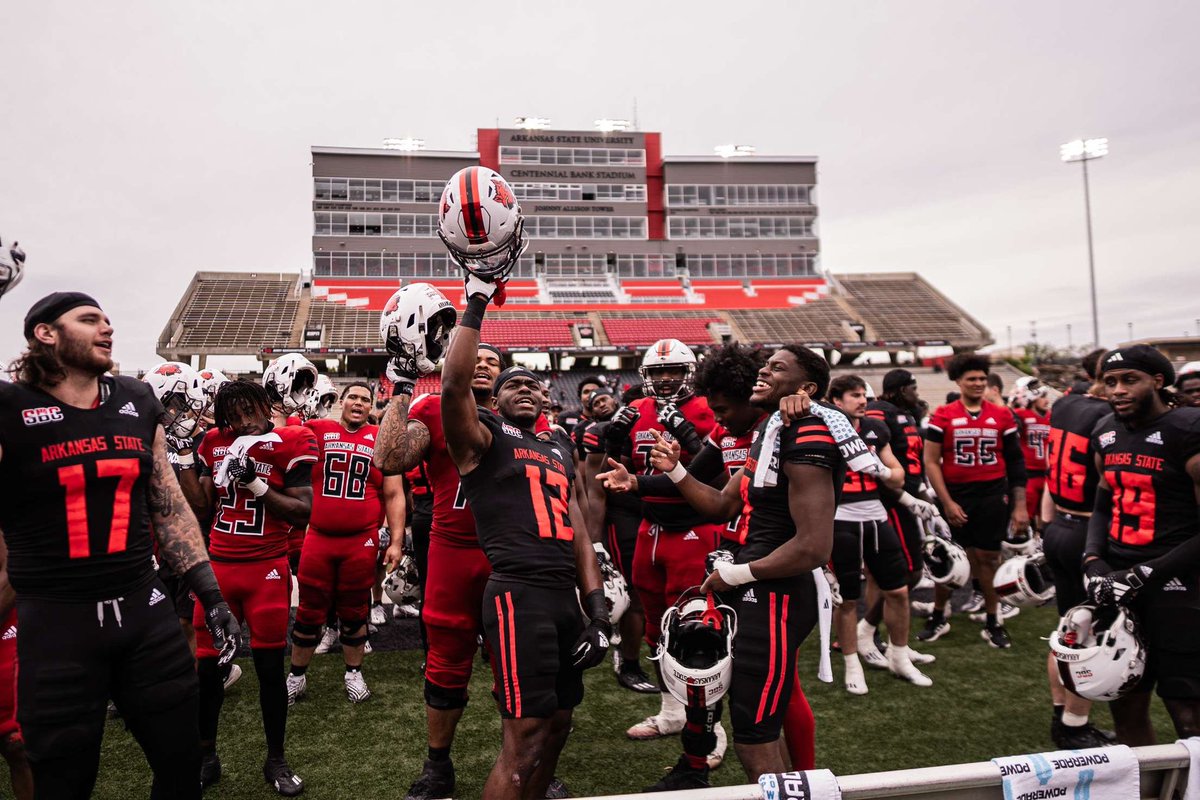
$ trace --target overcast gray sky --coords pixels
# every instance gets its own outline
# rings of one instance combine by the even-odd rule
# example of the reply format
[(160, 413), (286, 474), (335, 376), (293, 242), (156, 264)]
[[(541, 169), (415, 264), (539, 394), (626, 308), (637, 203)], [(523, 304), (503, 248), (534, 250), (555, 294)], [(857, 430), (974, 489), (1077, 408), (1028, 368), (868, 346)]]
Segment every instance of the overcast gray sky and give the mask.
[(32, 301), (53, 289), (89, 290), (101, 301), (117, 328), (116, 355), (126, 369), (151, 365), (156, 337), (196, 269), (296, 272), (311, 261), (310, 145), (377, 146), (385, 136), (417, 135), (436, 149), (470, 149), (475, 128), (510, 124), (515, 115), (546, 115), (563, 128), (589, 128), (594, 117), (630, 117), (635, 99), (641, 128), (662, 131), (666, 154), (709, 153), (718, 142), (752, 143), (762, 153), (819, 155), (823, 265), (834, 272), (915, 269), (988, 325), (1001, 345), (1010, 324), (1019, 343), (1037, 319), (1040, 339), (1064, 343), (1071, 322), (1076, 345), (1090, 338), (1080, 167), (1059, 163), (1058, 144), (1082, 136), (1109, 136), (1112, 154), (1091, 167), (1102, 340), (1124, 340), (1128, 321), (1137, 337), (1196, 333), (1200, 307), (1200, 91), (1200, 4), (1193, 2), (1029, 1), (831, 2), (624, 2), (167, 2), (81, 3), (68, 0), (21, 0), (6, 7), (0, 138), (0, 235), (21, 239), (29, 255), (26, 281), (0, 304), (0, 359), (21, 349), (20, 320)]

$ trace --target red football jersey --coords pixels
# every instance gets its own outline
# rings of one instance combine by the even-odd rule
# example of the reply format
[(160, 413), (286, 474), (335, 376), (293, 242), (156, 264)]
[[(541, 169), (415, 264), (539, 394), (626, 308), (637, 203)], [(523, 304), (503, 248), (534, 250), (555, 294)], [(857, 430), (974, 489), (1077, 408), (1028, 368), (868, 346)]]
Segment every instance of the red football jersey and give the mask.
[(1027, 469), (1030, 473), (1045, 473), (1048, 468), (1048, 444), (1050, 431), (1049, 414), (1040, 415), (1032, 409), (1015, 409), (1013, 412), (1019, 423), (1021, 445)]
[[(762, 422), (761, 417), (751, 428), (741, 436), (735, 436), (729, 432), (720, 424), (715, 424), (706, 441), (721, 450), (724, 467), (730, 476), (738, 472), (744, 464), (754, 437), (755, 431)], [(743, 512), (728, 523), (722, 537), (740, 543), (745, 543), (748, 526), (749, 513), (748, 490), (748, 479), (743, 478), (740, 488), (743, 504)]]
[(384, 520), (384, 508), (381, 493), (383, 475), (372, 463), (378, 425), (365, 425), (351, 433), (338, 421), (330, 419), (310, 420), (306, 425), (316, 436), (319, 455), (318, 465), (313, 471), (314, 496), (310, 526), (323, 534), (350, 535), (378, 528)]
[(436, 394), (427, 394), (415, 399), (409, 410), (409, 419), (422, 422), (428, 428), (430, 439), (424, 463), (428, 480), (433, 492), (433, 516), (430, 535), (459, 546), (479, 547), (474, 518), (467, 504), (466, 497), (461, 487), (458, 470), (448, 452), (442, 425), (441, 396)]
[(994, 481), (1007, 477), (1003, 448), (1003, 436), (1017, 432), (1017, 423), (1010, 410), (1004, 407), (984, 401), (978, 414), (969, 413), (960, 399), (950, 404), (939, 407), (932, 416), (928, 425), (931, 440), (942, 442), (942, 468), (945, 481), (952, 484)]
[[(232, 483), (224, 487), (216, 487), (217, 503), (211, 529), (209, 550), (212, 557), (219, 560), (246, 561), (267, 559), (286, 555), (291, 524), (268, 513), (264, 502), (244, 487)], [(270, 488), (280, 491), (289, 486), (311, 485), (312, 465), (318, 461), (317, 441), (312, 431), (304, 427), (288, 426), (271, 431), (281, 437), (282, 442), (259, 442), (249, 448), (248, 455), (256, 462), (258, 475), (266, 481)], [(229, 447), (238, 437), (234, 432), (213, 428), (205, 436), (197, 452), (206, 473), (215, 474), (226, 455)]]
[[(631, 404), (639, 415), (630, 432), (634, 473), (646, 475), (660, 474), (648, 464), (648, 457), (656, 441), (650, 431), (658, 431), (669, 441), (672, 437), (658, 420), (658, 411), (655, 398), (642, 398)], [(680, 497), (644, 497), (643, 511), (647, 518), (669, 530), (686, 530), (700, 523), (701, 517)], [(693, 396), (677, 406), (686, 418), (692, 423), (701, 439), (708, 437), (715, 425), (715, 419), (704, 397)], [(691, 455), (684, 450), (681, 454), (681, 462), (686, 466), (691, 460)]]
[(431, 491), (428, 480), (426, 476), (423, 464), (418, 464), (417, 466), (405, 473), (405, 478), (411, 489), (411, 493), (414, 498), (429, 495)]

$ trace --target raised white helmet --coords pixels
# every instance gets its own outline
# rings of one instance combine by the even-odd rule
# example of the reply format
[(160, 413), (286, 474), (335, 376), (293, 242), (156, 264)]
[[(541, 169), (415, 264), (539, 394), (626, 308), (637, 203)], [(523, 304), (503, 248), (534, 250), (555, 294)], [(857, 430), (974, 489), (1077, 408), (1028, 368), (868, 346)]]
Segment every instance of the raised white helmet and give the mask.
[(210, 403), (214, 402), (217, 391), (222, 384), (229, 382), (230, 379), (217, 369), (206, 368), (198, 371), (201, 381), (201, 386), (204, 393)]
[(1019, 555), (1009, 559), (1001, 564), (994, 574), (993, 585), (1000, 599), (1014, 605), (1024, 607), (1040, 606), (1054, 598), (1056, 590), (1053, 581), (1053, 575), (1042, 554), (1032, 555)]
[(264, 373), (262, 381), (273, 404), (281, 404), (286, 413), (293, 414), (305, 408), (311, 393), (315, 388), (318, 372), (315, 366), (300, 353), (288, 353), (270, 362)]
[(1070, 609), (1062, 618), (1058, 628), (1051, 634), (1049, 644), (1051, 652), (1056, 660), (1063, 683), (1070, 691), (1092, 701), (1113, 701), (1127, 693), (1138, 684), (1145, 670), (1146, 653), (1137, 621), (1131, 612), (1116, 605), (1096, 607), (1087, 603)]
[(1017, 408), (1027, 408), (1037, 399), (1047, 395), (1047, 387), (1034, 376), (1024, 376), (1015, 382), (1011, 401), (1013, 406)]
[(0, 237), (0, 297), (13, 289), (22, 279), (24, 272), (25, 254), (16, 241), (6, 245)]
[(180, 362), (163, 362), (144, 374), (143, 381), (147, 383), (164, 408), (166, 415), (163, 423), (169, 433), (182, 437), (189, 437), (196, 431), (199, 416), (208, 406), (208, 399), (204, 393), (200, 376), (190, 365)]
[(717, 605), (712, 594), (703, 597), (683, 598), (664, 612), (661, 624), (662, 633), (656, 657), (660, 662), (663, 684), (677, 700), (693, 707), (711, 707), (725, 695), (729, 688), (732, 674), (732, 644), (737, 628), (736, 612), (727, 605)]
[(420, 590), (418, 573), (415, 561), (411, 556), (406, 554), (401, 559), (396, 568), (385, 577), (383, 584), (383, 590), (396, 605), (403, 605), (415, 602), (419, 597)]
[[(661, 339), (645, 351), (639, 373), (642, 379), (646, 396), (654, 397), (660, 400), (674, 402), (687, 398), (693, 393), (697, 360), (693, 352), (687, 345), (676, 339)], [(682, 369), (684, 373), (683, 378), (666, 378), (661, 375), (662, 371), (668, 369), (676, 370)]]
[(500, 174), (486, 167), (472, 166), (460, 170), (451, 177), (444, 188), (439, 205), (438, 235), (448, 249), (451, 259), (462, 268), (481, 278), (492, 280), (503, 279), (515, 266), (528, 244), (523, 232), (523, 218), (513, 190)]
[(965, 586), (970, 579), (970, 565), (965, 550), (955, 542), (939, 537), (928, 537), (924, 542), (925, 561), (930, 577), (934, 583), (955, 588)]
[(329, 416), (333, 406), (337, 401), (339, 395), (329, 376), (323, 374), (319, 374), (313, 391), (309, 394), (309, 399), (305, 409), (305, 413), (308, 418), (324, 419)]
[(410, 283), (398, 289), (387, 302), (380, 318), (380, 334), (392, 354), (410, 354), (416, 357), (418, 369), (423, 373), (433, 371), (448, 347), (450, 335), (457, 321), (457, 311), (444, 295), (429, 283)]

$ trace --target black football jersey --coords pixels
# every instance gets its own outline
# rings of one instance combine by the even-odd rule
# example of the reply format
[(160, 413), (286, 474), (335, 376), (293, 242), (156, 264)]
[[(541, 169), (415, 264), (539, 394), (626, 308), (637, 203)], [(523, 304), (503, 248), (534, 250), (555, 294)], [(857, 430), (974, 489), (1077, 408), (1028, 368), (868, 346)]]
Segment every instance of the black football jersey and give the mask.
[[(879, 484), (875, 477), (867, 473), (848, 470), (846, 472), (839, 504), (864, 502), (881, 499)], [(860, 421), (859, 434), (870, 450), (876, 452), (890, 443), (890, 433), (886, 424), (878, 418), (866, 417)]]
[(72, 602), (98, 601), (118, 597), (139, 588), (153, 578), (151, 521), (146, 496), (153, 470), (153, 443), (163, 409), (146, 383), (123, 376), (108, 379), (108, 397), (95, 409), (79, 409), (63, 403), (41, 390), (16, 383), (0, 383), (0, 524), (8, 549), (8, 574), (14, 590), (23, 597)]
[[(736, 557), (739, 562), (744, 563), (766, 556), (795, 535), (796, 529), (789, 506), (789, 481), (783, 467), (784, 463), (810, 464), (828, 469), (834, 486), (835, 504), (840, 501), (846, 466), (833, 437), (825, 423), (818, 417), (810, 415), (788, 425), (779, 432), (778, 453), (763, 453), (763, 439), (770, 417), (758, 426), (744, 467), (748, 483), (747, 498), (750, 514), (746, 541)], [(777, 484), (771, 487), (754, 487), (754, 477), (758, 463), (764, 458), (771, 459), (777, 470)]]
[(1068, 512), (1089, 513), (1093, 510), (1098, 479), (1091, 442), (1092, 433), (1100, 421), (1111, 414), (1111, 408), (1106, 401), (1083, 394), (1067, 394), (1055, 402), (1051, 409), (1047, 452), (1048, 478), (1046, 487), (1056, 505)]
[(888, 426), (892, 452), (905, 470), (904, 490), (915, 497), (920, 490), (924, 477), (924, 463), (923, 459), (924, 441), (919, 430), (917, 420), (912, 413), (903, 409), (888, 401), (876, 399), (867, 404), (867, 417), (881, 420)]
[(461, 485), (476, 522), (476, 529), (481, 546), (495, 573), (501, 577), (528, 583), (557, 588), (574, 587), (576, 580), (573, 542), (575, 534), (569, 517), (569, 505), (574, 476), (572, 457), (573, 443), (564, 435), (555, 433), (548, 442), (490, 412), (481, 411), (480, 420), (492, 432), (492, 443), (476, 468), (462, 477)]
[[(605, 454), (604, 436), (611, 421), (589, 421), (583, 428), (580, 437), (581, 460), (590, 455)], [(641, 516), (643, 505), (640, 498), (632, 492), (608, 494), (606, 500), (606, 509)], [(610, 468), (605, 460), (602, 471), (606, 471)]]
[(1106, 417), (1095, 429), (1091, 443), (1102, 459), (1104, 477), (1112, 492), (1112, 521), (1109, 532), (1108, 551), (1116, 561), (1136, 563), (1161, 556), (1200, 532), (1200, 516), (1193, 482), (1186, 472), (1187, 460), (1200, 452), (1200, 408), (1177, 408), (1166, 413), (1147, 426), (1131, 430), (1113, 416)]

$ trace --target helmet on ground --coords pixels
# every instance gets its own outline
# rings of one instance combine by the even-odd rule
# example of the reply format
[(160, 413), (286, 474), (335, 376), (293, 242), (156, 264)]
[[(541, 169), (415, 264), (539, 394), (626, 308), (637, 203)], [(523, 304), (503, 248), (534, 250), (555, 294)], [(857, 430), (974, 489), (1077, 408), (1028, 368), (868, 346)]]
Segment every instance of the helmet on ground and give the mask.
[(383, 590), (396, 606), (414, 603), (419, 597), (419, 577), (415, 561), (411, 556), (406, 554), (401, 559), (396, 568), (387, 575), (383, 582)]
[(955, 588), (965, 586), (970, 580), (970, 566), (965, 550), (955, 542), (937, 537), (930, 537), (924, 541), (925, 564), (934, 583)]
[(215, 369), (206, 368), (198, 371), (201, 381), (201, 387), (209, 402), (210, 403), (214, 402), (216, 394), (220, 386), (224, 383), (229, 382), (229, 378), (220, 371)]
[(1013, 406), (1017, 408), (1028, 408), (1034, 400), (1041, 398), (1047, 394), (1047, 387), (1037, 378), (1033, 376), (1024, 376), (1015, 382), (1011, 401)]
[(528, 244), (523, 231), (523, 217), (511, 187), (500, 174), (486, 167), (472, 165), (455, 173), (446, 184), (439, 202), (438, 235), (449, 251), (450, 257), (457, 265), (480, 278), (493, 281), (505, 278), (514, 267)]
[(25, 254), (16, 241), (6, 244), (0, 237), (0, 297), (13, 289), (21, 280), (24, 274)]
[(191, 437), (196, 431), (199, 416), (205, 411), (209, 402), (202, 388), (202, 381), (199, 375), (190, 365), (180, 362), (165, 362), (156, 366), (143, 376), (143, 381), (148, 384), (166, 413), (163, 423), (168, 433), (181, 437)]
[(262, 381), (272, 402), (281, 405), (286, 413), (292, 414), (300, 412), (307, 405), (310, 394), (315, 388), (318, 373), (316, 368), (307, 358), (297, 353), (288, 353), (270, 362), (264, 373)]
[[(653, 397), (665, 401), (677, 402), (690, 396), (693, 392), (697, 360), (693, 352), (687, 345), (676, 339), (661, 339), (645, 351), (639, 373), (642, 378), (646, 396)], [(662, 373), (668, 371), (683, 371), (682, 377), (665, 377)]]
[(995, 572), (993, 584), (1000, 600), (1005, 601), (1017, 606), (1026, 607), (1042, 605), (1055, 597), (1055, 587), (1053, 583), (1053, 575), (1042, 554), (1032, 555), (1017, 555), (1002, 563)]
[(387, 302), (380, 318), (380, 332), (389, 352), (399, 355), (415, 356), (418, 368), (423, 372), (433, 371), (448, 347), (450, 335), (457, 321), (457, 311), (441, 292), (428, 283), (412, 283), (398, 289)]
[(313, 391), (309, 394), (309, 399), (305, 409), (306, 416), (311, 419), (322, 419), (328, 417), (338, 398), (338, 393), (331, 380), (327, 375), (319, 374)]
[(1139, 683), (1145, 669), (1146, 654), (1138, 623), (1130, 611), (1116, 605), (1100, 606), (1082, 604), (1071, 609), (1063, 616), (1058, 627), (1050, 636), (1050, 650), (1056, 660), (1061, 678), (1066, 688), (1084, 698), (1095, 701), (1113, 701), (1126, 694)]
[(737, 628), (736, 613), (727, 605), (717, 605), (711, 593), (704, 597), (682, 598), (663, 614), (661, 626), (662, 633), (657, 653), (664, 687), (679, 701), (693, 707), (711, 707), (724, 696), (729, 687), (732, 673), (732, 644)]

